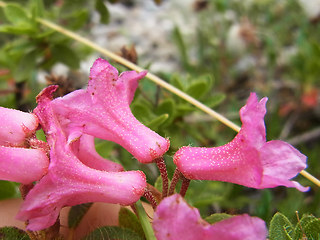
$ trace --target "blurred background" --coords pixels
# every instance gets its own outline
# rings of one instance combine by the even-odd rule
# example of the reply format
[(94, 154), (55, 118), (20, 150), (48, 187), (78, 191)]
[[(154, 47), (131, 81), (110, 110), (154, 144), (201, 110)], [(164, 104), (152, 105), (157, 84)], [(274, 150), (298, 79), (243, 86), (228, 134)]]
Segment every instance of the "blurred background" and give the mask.
[[(36, 106), (35, 97), (43, 87), (54, 83), (60, 86), (57, 96), (62, 96), (72, 91), (86, 86), (90, 67), (99, 54), (88, 47), (38, 23), (36, 18), (44, 18), (75, 32), (116, 53), (161, 77), (171, 84), (189, 94), (240, 125), (239, 110), (253, 90), (260, 97), (268, 96), (266, 123), (268, 140), (277, 139), (288, 141), (308, 157), (308, 172), (320, 179), (320, 22), (320, 0), (314, 0), (123, 0), (95, 1), (75, 0), (0, 1), (0, 81), (0, 106), (30, 111)], [(180, 98), (144, 79), (141, 83), (131, 106), (134, 115), (143, 123), (171, 141), (171, 147), (166, 157), (170, 178), (174, 170), (172, 155), (181, 147), (186, 145), (211, 147), (223, 145), (231, 140), (237, 133), (208, 116)], [(306, 193), (280, 187), (274, 189), (256, 190), (228, 183), (200, 181), (192, 181), (186, 197), (191, 205), (199, 208), (203, 216), (219, 212), (235, 214), (245, 212), (268, 221), (277, 210), (283, 213), (293, 222), (297, 221), (295, 210), (320, 216), (320, 189), (299, 175), (296, 180), (302, 184), (311, 186), (311, 190)], [(96, 150), (104, 157), (120, 163), (128, 170), (141, 169), (146, 173), (149, 183), (158, 185), (158, 171), (154, 164), (141, 165), (127, 152), (116, 144), (96, 139)], [(0, 199), (19, 197), (17, 184), (0, 180)], [(109, 59), (121, 72), (127, 69)], [(44, 140), (44, 135), (40, 130), (37, 137)], [(10, 3), (10, 7), (4, 8), (2, 3)]]

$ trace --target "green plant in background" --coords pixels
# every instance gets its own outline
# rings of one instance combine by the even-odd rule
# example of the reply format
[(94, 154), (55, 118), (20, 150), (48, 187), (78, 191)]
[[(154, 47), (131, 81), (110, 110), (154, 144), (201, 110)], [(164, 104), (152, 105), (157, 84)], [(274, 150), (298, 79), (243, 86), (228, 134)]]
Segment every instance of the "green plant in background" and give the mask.
[[(255, 90), (261, 94), (277, 98), (276, 105), (272, 106), (267, 124), (269, 128), (268, 137), (277, 138), (281, 133), (281, 125), (288, 126), (290, 131), (283, 137), (288, 139), (317, 127), (319, 120), (317, 104), (305, 105), (304, 99), (308, 97), (314, 99), (310, 89), (319, 89), (319, 24), (312, 25), (304, 15), (299, 5), (294, 1), (254, 1), (250, 7), (241, 2), (227, 1), (207, 1), (207, 7), (196, 13), (200, 23), (197, 27), (196, 37), (193, 42), (189, 43), (177, 26), (174, 30), (173, 35), (181, 56), (183, 70), (178, 73), (161, 73), (164, 79), (177, 88), (213, 108), (226, 113), (234, 112), (242, 105), (244, 97), (249, 91)], [(72, 69), (79, 69), (80, 60), (92, 53), (92, 49), (84, 46), (66, 36), (46, 27), (37, 18), (48, 19), (61, 25), (68, 29), (86, 34), (90, 23), (90, 11), (97, 10), (100, 14), (102, 23), (109, 23), (109, 14), (105, 4), (101, 1), (64, 1), (60, 7), (55, 1), (31, 1), (22, 9), (20, 1), (12, 1), (4, 7), (0, 16), (3, 23), (0, 27), (1, 34), (0, 65), (0, 81), (2, 91), (0, 98), (1, 106), (30, 110), (35, 96), (42, 87), (37, 81), (37, 73), (40, 69), (49, 72), (54, 64), (62, 62)], [(289, 239), (298, 239), (311, 229), (317, 229), (318, 223), (303, 217), (294, 228), (290, 222), (296, 219), (295, 211), (320, 215), (318, 201), (320, 197), (319, 189), (314, 187), (308, 196), (296, 191), (283, 189), (256, 191), (226, 183), (212, 182), (193, 182), (186, 197), (194, 206), (198, 207), (205, 216), (209, 212), (241, 210), (249, 209), (251, 213), (269, 221), (277, 208), (290, 219), (278, 221), (279, 215), (274, 216), (270, 226), (270, 238), (275, 235), (281, 221), (294, 230), (283, 233)], [(173, 154), (179, 147), (190, 144), (194, 146), (210, 146), (221, 145), (232, 138), (234, 133), (225, 129), (221, 124), (206, 119), (202, 113), (194, 112), (196, 108), (184, 100), (158, 88), (149, 82), (143, 81), (142, 86), (131, 107), (133, 113), (140, 121), (163, 136), (169, 136), (173, 144), (168, 154)], [(127, 169), (144, 169), (151, 184), (157, 180), (154, 168), (123, 160), (132, 156), (126, 151), (108, 142), (99, 141), (96, 147), (101, 154), (121, 163)], [(301, 142), (298, 146), (309, 156), (308, 165), (312, 174), (319, 177), (319, 150), (317, 142)], [(237, 24), (249, 33), (243, 40), (246, 46), (238, 52), (228, 49), (228, 31)], [(16, 184), (1, 182), (2, 198), (18, 196)], [(231, 20), (223, 17), (231, 11), (236, 15)], [(169, 160), (169, 176), (173, 174), (174, 167)], [(286, 56), (289, 47), (293, 49), (292, 55)], [(306, 180), (299, 178), (301, 184), (307, 184)], [(216, 20), (215, 15), (221, 16), (220, 21)], [(241, 64), (245, 65), (246, 61), (250, 62), (242, 69)]]

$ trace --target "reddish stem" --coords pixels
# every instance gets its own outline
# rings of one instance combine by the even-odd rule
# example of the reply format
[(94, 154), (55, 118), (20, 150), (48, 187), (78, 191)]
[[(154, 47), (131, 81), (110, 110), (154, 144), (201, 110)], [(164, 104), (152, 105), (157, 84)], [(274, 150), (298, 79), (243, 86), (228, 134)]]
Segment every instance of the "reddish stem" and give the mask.
[(172, 178), (170, 187), (168, 195), (169, 196), (173, 194), (174, 194), (175, 188), (177, 184), (181, 177), (181, 174), (179, 170), (177, 169), (179, 168), (176, 168), (174, 174)]
[(162, 199), (166, 197), (168, 194), (169, 181), (168, 180), (168, 175), (164, 159), (161, 157), (162, 158), (157, 158), (155, 161), (160, 172), (160, 173), (162, 180)]
[(183, 197), (184, 197), (186, 193), (190, 183), (190, 179), (185, 178), (181, 173), (182, 181), (182, 183), (180, 191), (180, 195)]
[(143, 196), (147, 199), (153, 208), (154, 209), (156, 209), (157, 205), (157, 203), (154, 197), (150, 191), (146, 189)]

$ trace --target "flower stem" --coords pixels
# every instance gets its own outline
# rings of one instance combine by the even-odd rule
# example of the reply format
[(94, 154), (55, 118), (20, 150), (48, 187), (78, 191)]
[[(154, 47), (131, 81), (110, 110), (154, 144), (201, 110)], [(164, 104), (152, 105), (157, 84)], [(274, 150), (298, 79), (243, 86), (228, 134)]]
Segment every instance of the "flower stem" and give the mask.
[(135, 204), (139, 219), (140, 222), (143, 230), (145, 234), (146, 240), (156, 240), (156, 238), (153, 231), (152, 227), (150, 223), (147, 215), (144, 208), (143, 207), (140, 200), (135, 203)]
[(154, 197), (150, 191), (146, 189), (143, 196), (148, 200), (151, 205), (153, 209), (156, 209), (157, 205), (157, 203)]
[(177, 169), (179, 168), (176, 168), (172, 178), (169, 191), (168, 196), (172, 196), (170, 195), (174, 194), (175, 188), (177, 184), (181, 177), (181, 174), (179, 170)]
[(189, 186), (190, 182), (190, 179), (185, 178), (181, 173), (182, 181), (182, 183), (180, 191), (180, 195), (183, 197), (185, 197), (185, 195)]
[(165, 198), (168, 194), (168, 190), (169, 184), (168, 175), (164, 159), (163, 157), (159, 157), (161, 158), (157, 158), (155, 161), (160, 172), (160, 173), (162, 180), (162, 199)]

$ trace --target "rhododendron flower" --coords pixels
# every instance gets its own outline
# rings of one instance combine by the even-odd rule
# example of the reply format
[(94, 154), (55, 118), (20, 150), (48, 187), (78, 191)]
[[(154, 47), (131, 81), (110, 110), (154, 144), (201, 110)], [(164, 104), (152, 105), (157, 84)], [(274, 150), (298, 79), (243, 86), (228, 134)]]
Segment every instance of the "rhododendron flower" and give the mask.
[(94, 141), (94, 137), (89, 135), (83, 134), (79, 139), (79, 140), (72, 142), (71, 147), (73, 151), (73, 152), (79, 159), (82, 163), (91, 168), (98, 169), (96, 170), (111, 171), (123, 171), (123, 167), (119, 164), (109, 160), (105, 159), (98, 154), (95, 149)]
[(161, 156), (169, 149), (169, 140), (162, 137), (139, 122), (133, 115), (130, 109), (129, 105), (133, 99), (135, 91), (138, 85), (138, 81), (146, 75), (145, 71), (138, 73), (134, 71), (123, 72), (118, 78), (118, 71), (105, 60), (101, 59), (97, 59), (91, 69), (88, 86), (86, 90), (77, 90), (61, 98), (58, 98), (52, 101), (53, 109), (58, 115), (60, 121), (68, 135), (68, 141), (70, 142), (78, 138), (83, 134), (87, 134), (99, 138), (115, 142), (121, 145), (142, 163), (148, 163)]
[(178, 193), (162, 200), (158, 206), (154, 215), (153, 224), (153, 229), (158, 240), (179, 240), (177, 239), (190, 240), (198, 239), (205, 240), (262, 240), (266, 239), (267, 231), (264, 221), (256, 217), (251, 217), (246, 214), (232, 217), (213, 224), (211, 225), (202, 219), (199, 213), (198, 209), (190, 207)]
[(22, 112), (17, 110), (0, 107), (0, 117), (1, 121), (0, 130), (0, 180), (6, 180), (13, 181), (25, 184), (31, 183), (40, 179), (46, 172), (49, 164), (49, 160), (44, 150), (38, 149), (29, 149), (29, 140), (34, 135), (39, 123), (37, 118), (34, 114)]
[(0, 146), (24, 146), (27, 138), (34, 134), (38, 126), (38, 121), (37, 117), (33, 114), (24, 112), (17, 110), (0, 107), (0, 117), (1, 121), (0, 130)]
[(306, 156), (302, 154), (288, 143), (277, 140), (266, 142), (266, 134), (264, 120), (266, 109), (265, 105), (268, 98), (264, 98), (259, 102), (255, 93), (251, 93), (246, 105), (240, 111), (240, 117), (243, 125), (240, 131), (234, 139), (228, 144), (218, 147), (213, 148), (193, 147), (182, 147), (174, 156), (174, 161), (178, 168), (185, 177), (189, 179), (210, 180), (230, 182), (258, 189), (280, 186), (294, 187), (301, 191), (306, 191), (309, 189), (302, 186), (297, 182), (290, 180), (306, 167)]
[[(50, 147), (50, 163), (48, 172), (28, 194), (18, 214), (17, 218), (24, 221), (28, 220), (29, 224), (27, 227), (30, 230), (40, 230), (48, 227), (54, 224), (62, 207), (75, 205), (90, 202), (99, 202), (116, 203), (125, 205), (129, 205), (137, 201), (143, 195), (146, 184), (146, 179), (144, 174), (140, 171), (118, 172), (110, 172), (94, 169), (87, 166), (76, 156), (75, 151), (81, 144), (77, 143), (78, 139), (68, 144), (67, 139), (51, 107), (51, 95), (56, 90), (57, 86), (50, 86), (42, 91), (37, 98), (38, 105), (34, 112), (38, 117), (41, 125), (46, 134), (48, 143)], [(98, 169), (108, 169), (107, 166), (99, 165)], [(115, 170), (114, 166), (111, 166), (111, 170)], [(110, 165), (106, 161), (106, 165)], [(72, 146), (74, 144), (79, 146)]]

